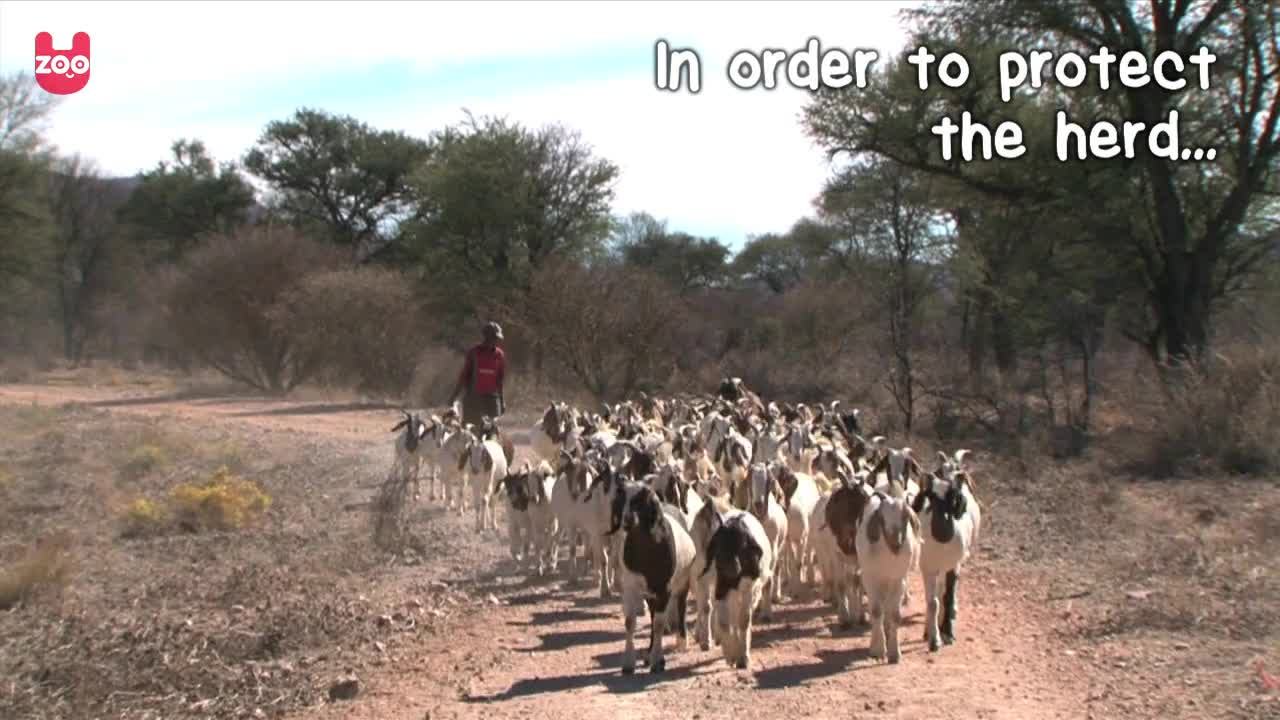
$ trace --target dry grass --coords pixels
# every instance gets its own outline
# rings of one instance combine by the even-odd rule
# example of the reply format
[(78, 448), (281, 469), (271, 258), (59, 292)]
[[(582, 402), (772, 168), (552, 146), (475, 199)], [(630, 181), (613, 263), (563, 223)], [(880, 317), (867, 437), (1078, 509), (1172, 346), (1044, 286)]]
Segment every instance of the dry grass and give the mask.
[[(324, 437), (252, 432), (239, 426), (151, 419), (75, 406), (56, 408), (0, 405), (0, 500), (0, 600), (11, 607), (0, 620), (0, 718), (93, 717), (244, 718), (261, 708), (270, 718), (324, 701), (329, 684), (349, 666), (387, 655), (373, 648), (435, 631), (433, 578), (457, 574), (501, 554), (500, 549), (414, 518), (417, 541), (440, 556), (395, 573), (369, 539), (366, 515), (341, 509), (369, 497), (370, 467), (384, 468), (385, 453), (369, 453), (366, 441), (347, 444)], [(166, 456), (137, 478), (120, 471), (132, 458)], [(379, 616), (405, 614), (404, 598), (417, 597), (424, 603), (392, 628), (378, 625)], [(32, 550), (32, 538), (63, 538), (74, 529), (75, 545), (45, 543)], [(227, 456), (238, 456), (242, 469), (219, 470)], [(202, 532), (172, 532), (183, 524)]]
[(27, 603), (43, 594), (58, 592), (69, 582), (74, 569), (70, 536), (64, 532), (39, 541), (16, 562), (0, 570), (0, 609), (7, 610), (21, 603)]
[(1041, 475), (1021, 500), (1031, 512), (1020, 517), (1017, 535), (1033, 540), (1019, 549), (1029, 571), (1047, 574), (1052, 589), (1048, 602), (1058, 619), (1056, 635), (1102, 672), (1090, 709), (1101, 717), (1119, 716), (1141, 705), (1163, 717), (1265, 717), (1265, 697), (1258, 693), (1250, 662), (1273, 651), (1280, 641), (1280, 560), (1273, 548), (1280, 535), (1280, 499), (1250, 480), (1220, 476), (1151, 484), (1127, 477), (1103, 457), (1058, 464), (1042, 461)]
[(1169, 371), (1169, 386), (1163, 387), (1152, 381), (1145, 383), (1143, 395), (1149, 400), (1136, 407), (1148, 409), (1150, 417), (1155, 419), (1148, 441), (1134, 461), (1134, 471), (1156, 478), (1183, 477), (1219, 473), (1260, 476), (1280, 468), (1280, 353), (1274, 348), (1253, 348), (1241, 351), (1233, 360), (1222, 355), (1206, 367)]

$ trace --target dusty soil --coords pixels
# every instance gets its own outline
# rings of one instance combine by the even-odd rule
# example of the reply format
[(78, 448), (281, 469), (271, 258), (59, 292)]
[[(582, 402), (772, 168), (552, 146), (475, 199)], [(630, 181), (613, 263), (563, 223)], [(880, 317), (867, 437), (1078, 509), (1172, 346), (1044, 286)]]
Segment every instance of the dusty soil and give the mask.
[[(108, 387), (0, 384), (0, 409), (70, 404), (85, 427), (141, 421), (241, 443), (245, 463), (281, 498), (272, 527), (257, 538), (221, 538), (221, 553), (195, 574), (227, 576), (250, 588), (229, 605), (230, 590), (202, 594), (172, 593), (163, 611), (207, 634), (205, 643), (234, 632), (279, 634), (269, 652), (243, 653), (249, 670), (230, 672), (217, 690), (185, 688), (179, 675), (165, 692), (148, 686), (108, 701), (87, 691), (84, 679), (62, 685), (60, 710), (39, 716), (197, 717), (210, 715), (312, 718), (607, 717), (625, 709), (627, 717), (715, 717), (749, 708), (753, 717), (1103, 718), (1116, 717), (1280, 717), (1279, 691), (1267, 691), (1247, 662), (1261, 657), (1280, 673), (1274, 622), (1280, 600), (1273, 540), (1274, 484), (1259, 501), (1258, 486), (1217, 486), (1201, 501), (1249, 503), (1245, 533), (1201, 531), (1197, 557), (1211, 565), (1169, 577), (1169, 566), (1143, 556), (1145, 545), (1134, 542), (1131, 555), (1111, 558), (1112, 526), (1131, 529), (1136, 510), (1159, 505), (1169, 491), (1132, 488), (1093, 490), (992, 477), (984, 485), (988, 530), (960, 585), (959, 643), (933, 655), (923, 648), (918, 578), (901, 636), (905, 657), (896, 667), (867, 659), (867, 633), (837, 629), (831, 611), (804, 596), (779, 606), (773, 622), (756, 624), (752, 670), (730, 670), (716, 650), (669, 653), (666, 673), (621, 677), (617, 669), (623, 642), (618, 604), (558, 578), (541, 580), (514, 573), (506, 556), (504, 535), (473, 533), (470, 519), (428, 503), (416, 510), (424, 551), (407, 557), (377, 558), (368, 547), (355, 511), (389, 463), (393, 409), (336, 403), (309, 403)], [(123, 594), (155, 577), (128, 575), (129, 559), (161, 567), (166, 556), (201, 552), (165, 539), (121, 552), (122, 542), (103, 529), (94, 546), (93, 570), (76, 578), (59, 608), (20, 607), (0, 631), (105, 605), (120, 608), (87, 585), (121, 583)], [(350, 671), (361, 680), (354, 699), (329, 701), (328, 688)], [(0, 532), (6, 541), (59, 523), (49, 518)], [(1090, 513), (1073, 513), (1071, 492), (1090, 493)], [(7, 672), (28, 673), (44, 659), (29, 656)], [(1231, 546), (1227, 568), (1205, 553)], [(13, 688), (0, 699), (33, 712)], [(319, 631), (298, 619), (308, 614), (327, 617)], [(131, 606), (158, 607), (154, 591)], [(21, 465), (25, 457), (12, 450), (1, 461)], [(516, 416), (511, 428), (527, 427), (532, 418)], [(1079, 540), (1081, 522), (1097, 531)], [(647, 623), (636, 636), (643, 648)]]

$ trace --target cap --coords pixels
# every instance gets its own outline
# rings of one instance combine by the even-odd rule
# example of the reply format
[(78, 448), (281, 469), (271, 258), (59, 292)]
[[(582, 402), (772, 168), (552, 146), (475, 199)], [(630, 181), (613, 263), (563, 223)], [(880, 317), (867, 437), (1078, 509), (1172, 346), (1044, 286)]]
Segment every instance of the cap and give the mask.
[(490, 320), (484, 327), (482, 333), (487, 337), (491, 336), (495, 339), (499, 340), (503, 340), (503, 333), (499, 324)]

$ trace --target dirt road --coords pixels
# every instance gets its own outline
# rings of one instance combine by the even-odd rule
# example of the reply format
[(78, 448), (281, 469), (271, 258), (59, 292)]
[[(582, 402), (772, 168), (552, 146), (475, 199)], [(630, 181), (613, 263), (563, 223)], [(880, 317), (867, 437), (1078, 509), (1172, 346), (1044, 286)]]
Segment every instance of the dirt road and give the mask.
[[(747, 713), (752, 717), (886, 717), (1039, 719), (1088, 717), (1089, 668), (1063, 648), (1050, 630), (1057, 620), (1043, 601), (1043, 591), (1000, 543), (1015, 542), (993, 533), (967, 571), (960, 587), (959, 643), (933, 655), (924, 650), (918, 578), (913, 578), (913, 598), (901, 636), (905, 655), (898, 666), (881, 665), (867, 658), (867, 633), (836, 629), (832, 612), (810, 596), (780, 605), (773, 622), (756, 624), (752, 670), (730, 670), (716, 650), (669, 653), (666, 673), (622, 677), (617, 670), (623, 642), (618, 602), (560, 580), (528, 580), (511, 572), (491, 549), (505, 541), (503, 536), (476, 537), (467, 518), (452, 514), (443, 520), (449, 529), (488, 547), (458, 586), (483, 602), (452, 616), (430, 635), (414, 637), (397, 647), (394, 662), (374, 662), (359, 672), (364, 687), (355, 699), (305, 710), (296, 717), (380, 719), (607, 717), (704, 718)], [(0, 385), (0, 404), (86, 403), (118, 413), (137, 413), (239, 427), (248, 432), (296, 433), (315, 436), (352, 451), (382, 451), (391, 409), (354, 405), (288, 402), (252, 398), (161, 395), (112, 388)], [(642, 622), (638, 638), (643, 647), (647, 623)]]

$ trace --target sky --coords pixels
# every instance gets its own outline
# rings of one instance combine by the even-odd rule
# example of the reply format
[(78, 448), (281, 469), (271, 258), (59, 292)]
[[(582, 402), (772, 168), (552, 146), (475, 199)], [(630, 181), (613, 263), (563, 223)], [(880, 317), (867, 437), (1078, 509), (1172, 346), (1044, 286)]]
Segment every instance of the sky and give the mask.
[[(504, 115), (531, 128), (554, 122), (579, 131), (597, 154), (619, 165), (614, 213), (648, 212), (678, 230), (715, 237), (736, 248), (750, 235), (783, 231), (812, 211), (812, 202), (828, 173), (828, 164), (798, 124), (806, 96), (782, 83), (777, 89), (740, 90), (731, 85), (725, 71), (732, 53), (745, 48), (801, 49), (814, 36), (824, 49), (875, 49), (883, 59), (900, 49), (905, 37), (896, 13), (910, 3), (869, 0), (857, 2), (527, 2), (180, 2), (0, 2), (0, 73), (33, 71), (35, 34), (48, 30), (57, 48), (69, 46), (74, 32), (85, 31), (91, 38), (91, 77), (86, 88), (62, 99), (46, 135), (63, 152), (79, 152), (107, 175), (130, 175), (157, 165), (177, 138), (201, 138), (217, 160), (238, 160), (268, 124), (304, 106), (353, 116), (377, 128), (400, 130), (421, 137), (463, 119), (464, 108), (480, 115)], [(655, 88), (655, 42), (697, 50), (702, 62), (702, 91), (666, 93)]]

